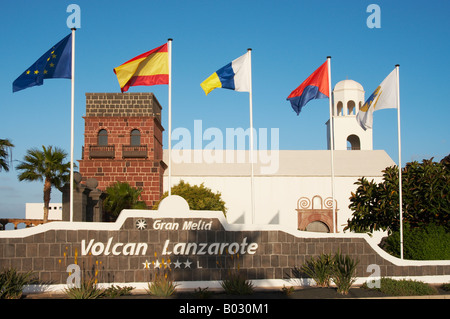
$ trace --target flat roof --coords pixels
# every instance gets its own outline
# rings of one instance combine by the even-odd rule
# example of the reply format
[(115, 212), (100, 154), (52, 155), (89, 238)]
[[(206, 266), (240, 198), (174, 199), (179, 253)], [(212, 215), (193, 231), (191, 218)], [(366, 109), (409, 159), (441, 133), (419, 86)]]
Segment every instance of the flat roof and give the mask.
[[(172, 176), (249, 176), (251, 169), (249, 158), (249, 151), (245, 150), (221, 150), (214, 153), (210, 150), (172, 150)], [(331, 176), (331, 155), (329, 150), (279, 150), (278, 155), (272, 151), (255, 151), (254, 176)], [(384, 150), (354, 150), (348, 151), (333, 151), (335, 176), (343, 176), (355, 177), (368, 176), (375, 177), (382, 176), (382, 172), (385, 168), (396, 164)], [(163, 159), (165, 163), (169, 165), (168, 156), (168, 150), (165, 148)], [(163, 175), (168, 176), (168, 168)]]

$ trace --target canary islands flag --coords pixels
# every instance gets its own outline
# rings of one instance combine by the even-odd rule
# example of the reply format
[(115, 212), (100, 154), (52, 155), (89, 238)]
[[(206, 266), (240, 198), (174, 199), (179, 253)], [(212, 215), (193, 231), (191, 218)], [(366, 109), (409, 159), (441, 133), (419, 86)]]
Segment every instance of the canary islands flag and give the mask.
[(298, 87), (293, 91), (291, 93), (287, 98), (290, 102), (292, 107), (298, 116), (301, 110), (310, 100), (314, 99), (329, 98), (329, 90), (328, 65), (328, 61), (327, 61), (323, 64), (315, 71)]
[(397, 88), (398, 84), (396, 70), (395, 68), (383, 81), (375, 90), (360, 109), (356, 116), (356, 120), (364, 130), (372, 128), (373, 122), (373, 112), (381, 109), (394, 108), (398, 108), (397, 101)]
[(229, 89), (241, 92), (250, 92), (250, 72), (251, 68), (250, 64), (250, 60), (247, 53), (229, 63), (215, 72), (200, 84), (206, 95), (207, 95), (213, 90), (217, 88), (222, 88)]
[(142, 54), (113, 69), (116, 75), (122, 92), (126, 92), (130, 86), (148, 86), (165, 84), (169, 84), (169, 61), (168, 46), (167, 43), (152, 50)]
[(72, 40), (72, 34), (69, 34), (45, 53), (19, 76), (13, 83), (13, 93), (30, 87), (43, 85), (44, 79), (55, 78), (64, 78), (71, 79)]

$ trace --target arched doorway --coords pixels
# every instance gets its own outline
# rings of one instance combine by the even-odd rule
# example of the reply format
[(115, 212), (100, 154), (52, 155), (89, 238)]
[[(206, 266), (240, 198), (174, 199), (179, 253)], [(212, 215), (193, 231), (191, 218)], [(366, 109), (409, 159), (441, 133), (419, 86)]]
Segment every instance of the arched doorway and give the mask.
[(353, 134), (347, 137), (347, 149), (350, 150), (360, 150), (361, 148), (360, 144), (360, 140), (358, 136)]

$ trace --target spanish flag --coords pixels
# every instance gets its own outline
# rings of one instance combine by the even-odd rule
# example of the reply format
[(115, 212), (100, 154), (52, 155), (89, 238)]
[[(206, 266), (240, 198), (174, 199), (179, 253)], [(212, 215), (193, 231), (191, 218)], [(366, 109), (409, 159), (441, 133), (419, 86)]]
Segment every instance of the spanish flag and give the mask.
[(127, 92), (130, 86), (148, 86), (165, 84), (169, 84), (169, 63), (168, 47), (167, 43), (163, 45), (140, 55), (113, 69), (116, 75), (122, 92)]

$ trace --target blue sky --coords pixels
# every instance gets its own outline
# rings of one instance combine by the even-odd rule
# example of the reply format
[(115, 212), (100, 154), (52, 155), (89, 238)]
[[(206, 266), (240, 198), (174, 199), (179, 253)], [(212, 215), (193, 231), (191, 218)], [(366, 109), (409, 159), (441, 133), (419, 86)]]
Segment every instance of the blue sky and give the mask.
[[(70, 32), (66, 25), (68, 4), (75, 3), (81, 7), (81, 28), (76, 31), (75, 160), (80, 159), (84, 135), (85, 92), (121, 92), (113, 69), (131, 58), (158, 46), (173, 38), (172, 128), (184, 127), (192, 130), (194, 120), (202, 120), (203, 128), (249, 127), (248, 93), (217, 89), (206, 97), (199, 84), (212, 73), (252, 48), (253, 104), (253, 122), (255, 128), (280, 128), (280, 149), (314, 150), (327, 149), (325, 122), (329, 119), (328, 99), (311, 101), (297, 117), (285, 97), (331, 55), (332, 87), (341, 80), (352, 79), (362, 84), (368, 96), (394, 68), (395, 64), (400, 64), (402, 163), (433, 157), (438, 160), (450, 153), (448, 122), (450, 111), (447, 94), (450, 65), (447, 55), (449, 51), (450, 2), (441, 0), (411, 1), (346, 0), (342, 1), (259, 0), (223, 1), (212, 0), (86, 1), (28, 1), (2, 2), (0, 14), (0, 68), (0, 108), (2, 120), (0, 138), (9, 138), (15, 145), (13, 152), (14, 167), (22, 159), (27, 149), (44, 145), (56, 145), (70, 152), (70, 80), (60, 79), (46, 80), (43, 86), (31, 88), (12, 94), (12, 83), (22, 72), (52, 46)], [(8, 172), (0, 171), (0, 217), (25, 217), (25, 202), (42, 202), (42, 184), (17, 181), (18, 170), (12, 169)], [(383, 110), (374, 114), (373, 149), (384, 149), (397, 163), (397, 110)], [(166, 129), (163, 145), (167, 146), (167, 85), (148, 87), (132, 87), (129, 92), (154, 92), (163, 107), (162, 124)], [(381, 10), (381, 28), (368, 29), (366, 7), (372, 3), (378, 4)], [(61, 194), (54, 189), (52, 202), (61, 202)]]

